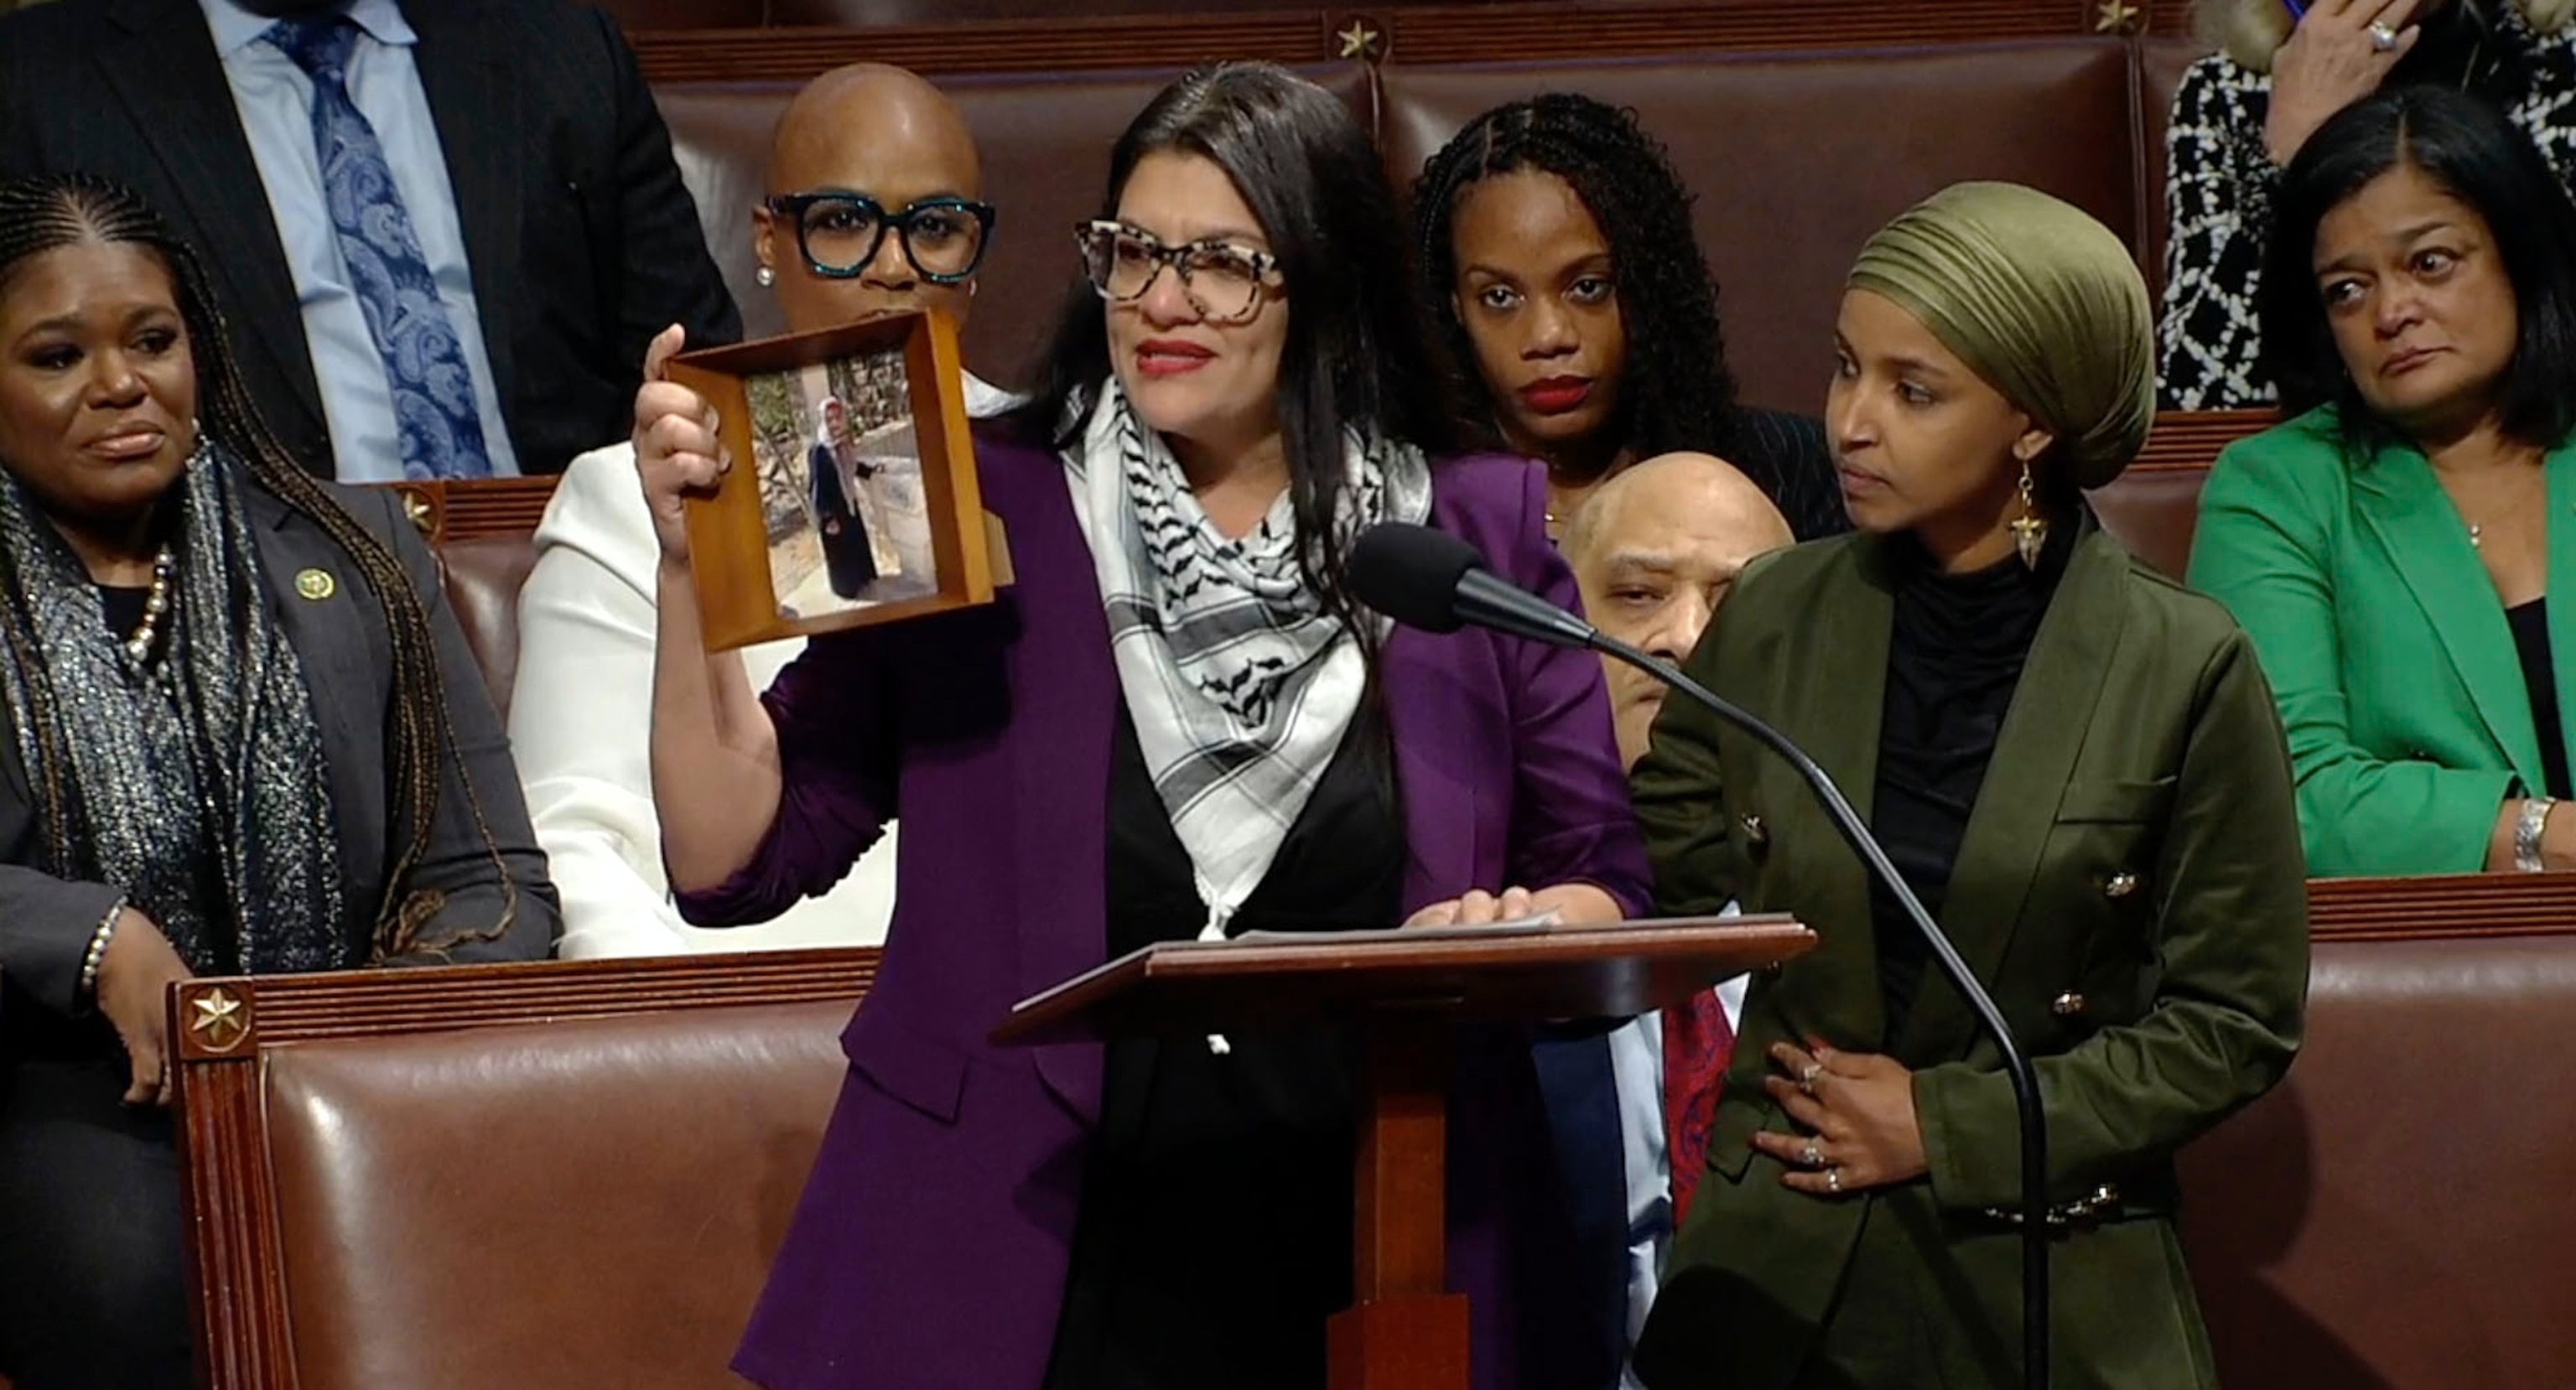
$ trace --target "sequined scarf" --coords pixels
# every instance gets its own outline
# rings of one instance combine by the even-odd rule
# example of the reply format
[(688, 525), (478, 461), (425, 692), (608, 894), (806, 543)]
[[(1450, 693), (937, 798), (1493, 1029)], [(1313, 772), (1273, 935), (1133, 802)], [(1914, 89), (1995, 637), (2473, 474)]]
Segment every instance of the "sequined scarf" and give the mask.
[(312, 702), (297, 655), (271, 609), (235, 460), (208, 442), (190, 459), (177, 502), (169, 599), (153, 649), (137, 662), (107, 625), (101, 597), (87, 570), (13, 475), (0, 474), (0, 559), (12, 632), (0, 659), (0, 679), (56, 876), (112, 885), (161, 928), (183, 960), (199, 973), (308, 971), (357, 965), (366, 946), (345, 932), (332, 810)]

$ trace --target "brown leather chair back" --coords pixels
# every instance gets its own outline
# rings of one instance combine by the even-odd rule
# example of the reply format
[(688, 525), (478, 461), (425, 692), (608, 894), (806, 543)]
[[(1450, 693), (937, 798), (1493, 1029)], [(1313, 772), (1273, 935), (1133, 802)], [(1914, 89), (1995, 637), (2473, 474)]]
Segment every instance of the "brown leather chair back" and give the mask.
[(521, 534), (479, 536), (445, 541), (438, 547), (447, 597), (477, 661), (483, 679), (499, 712), (507, 718), (518, 658), (518, 600), (521, 589), (537, 558), (532, 536)]
[(2225, 1385), (2256, 1387), (2333, 1387), (2337, 1390), (2562, 1390), (2576, 1373), (2576, 1210), (2565, 1181), (2576, 1168), (2576, 1085), (2569, 1084), (2569, 1057), (2576, 1048), (2576, 934), (2430, 940), (2320, 941), (2315, 953), (2304, 1047), (2284, 1085), (2184, 1153), (2183, 1236)]
[(1812, 414), (1820, 410), (1832, 363), (1832, 330), (1844, 278), (1861, 244), (1887, 219), (1948, 183), (1996, 178), (2030, 184), (2076, 203), (2128, 238), (2136, 228), (2129, 57), (2117, 39), (2053, 39), (2035, 42), (1892, 51), (1837, 51), (1428, 67), (1391, 63), (1383, 72), (1382, 144), (1391, 172), (1408, 188), (1428, 156), (1476, 115), (1498, 104), (1548, 91), (1584, 92), (1637, 110), (1646, 129), (1664, 141), (1695, 200), (1695, 226), (1719, 283), (1729, 362), (1749, 403)]
[(786, 1228), (846, 1071), (839, 1035), (874, 968), (876, 952), (851, 950), (690, 959), (555, 963), (189, 983), (176, 1003), (179, 1019), (199, 1018), (212, 990), (232, 999), (239, 1036), (187, 1028), (180, 1066), (190, 1241), (210, 1390), (598, 1390), (732, 1390), (728, 1363)]
[[(986, 199), (998, 209), (995, 231), (964, 337), (965, 358), (973, 371), (996, 384), (1023, 389), (1038, 384), (1048, 336), (1067, 295), (1083, 290), (1071, 233), (1076, 221), (1098, 215), (1112, 145), (1173, 72), (1109, 72), (1021, 76), (940, 77), (937, 85), (958, 103), (981, 148)], [(775, 121), (797, 89), (793, 83), (666, 83), (655, 90), (716, 260), (754, 338), (785, 331), (773, 297), (755, 284), (750, 211), (765, 191), (764, 168)], [(1374, 110), (1368, 69), (1357, 62), (1303, 70), (1346, 101), (1365, 126)]]
[(301, 1390), (448, 1390), (462, 1386), (718, 1387), (734, 1383), (724, 1369), (784, 1231), (844, 1072), (838, 1034), (850, 1011), (845, 1004), (808, 1004), (311, 1044), (278, 1052), (264, 1067), (270, 1153)]
[(2208, 471), (2205, 465), (2131, 466), (2108, 486), (2087, 495), (2104, 529), (2141, 558), (2177, 581), (2184, 579), (2196, 526), (2199, 493)]

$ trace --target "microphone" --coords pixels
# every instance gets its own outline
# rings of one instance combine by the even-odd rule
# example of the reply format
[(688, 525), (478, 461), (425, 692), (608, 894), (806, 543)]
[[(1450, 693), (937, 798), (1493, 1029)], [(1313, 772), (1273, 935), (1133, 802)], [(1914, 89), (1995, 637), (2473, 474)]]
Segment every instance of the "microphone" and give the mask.
[(1843, 837), (1893, 895), (1928, 946), (1946, 978), (1961, 992), (1998, 1046), (2017, 1102), (2022, 1171), (2024, 1385), (2031, 1390), (2045, 1390), (2049, 1382), (2048, 1245), (2045, 1132), (2037, 1079), (2009, 1023), (1828, 773), (1784, 733), (1718, 695), (1674, 666), (1601, 632), (1590, 623), (1495, 575), (1472, 543), (1429, 526), (1386, 521), (1366, 530), (1355, 543), (1345, 572), (1354, 593), (1364, 604), (1403, 625), (1441, 634), (1476, 625), (1551, 645), (1596, 651), (1628, 664), (1706, 708), (1784, 759), (1805, 781)]
[(1494, 575), (1474, 546), (1457, 536), (1431, 527), (1390, 522), (1373, 526), (1356, 540), (1346, 571), (1354, 593), (1369, 606), (1401, 624), (1438, 633), (1450, 633), (1465, 625), (1488, 627), (1552, 645), (1579, 648), (1589, 646), (1596, 632), (1587, 622)]

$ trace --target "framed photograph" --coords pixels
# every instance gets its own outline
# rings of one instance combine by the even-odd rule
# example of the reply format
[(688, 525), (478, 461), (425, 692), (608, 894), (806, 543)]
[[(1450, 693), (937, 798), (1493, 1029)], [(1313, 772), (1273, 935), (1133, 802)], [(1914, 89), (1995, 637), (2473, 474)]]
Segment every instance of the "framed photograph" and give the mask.
[(698, 392), (718, 411), (720, 436), (736, 463), (712, 498), (690, 500), (687, 521), (707, 648), (717, 650), (929, 614), (992, 600), (995, 576), (964, 406), (961, 359), (954, 324), (941, 314), (921, 312), (680, 355), (666, 364), (669, 378)]

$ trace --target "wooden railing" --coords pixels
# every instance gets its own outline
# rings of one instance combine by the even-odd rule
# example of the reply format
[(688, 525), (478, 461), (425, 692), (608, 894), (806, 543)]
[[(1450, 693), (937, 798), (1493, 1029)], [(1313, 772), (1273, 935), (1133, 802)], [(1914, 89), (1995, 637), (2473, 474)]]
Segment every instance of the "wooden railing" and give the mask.
[[(404, 494), (408, 511), (432, 542), (533, 533), (557, 482), (552, 476), (434, 483), (393, 483)], [(2209, 412), (2167, 412), (2159, 415), (2147, 445), (2133, 469), (2206, 468), (2226, 444), (2269, 426), (2277, 417), (2268, 410)]]
[(2147, 443), (2131, 469), (2179, 468), (2207, 468), (2228, 444), (2266, 429), (2278, 421), (2277, 413), (2269, 409), (2195, 412), (2170, 411), (2158, 413)]
[(433, 544), (493, 535), (522, 535), (534, 532), (558, 482), (554, 476), (529, 477), (390, 484), (403, 494), (407, 514)]

